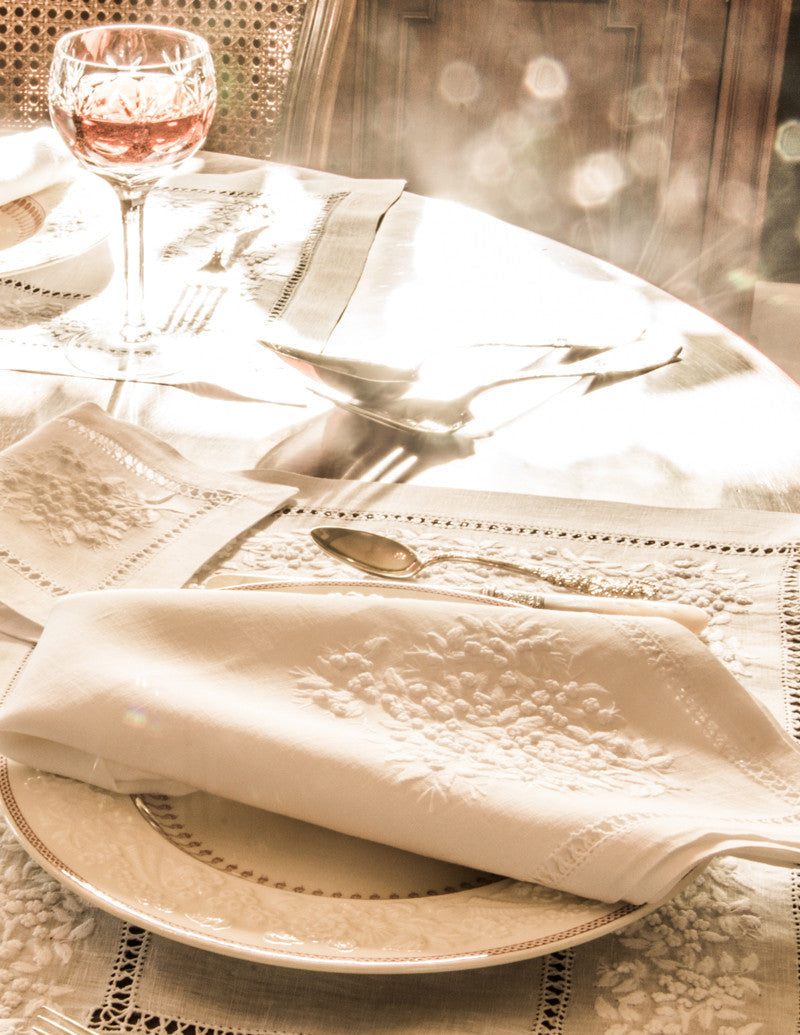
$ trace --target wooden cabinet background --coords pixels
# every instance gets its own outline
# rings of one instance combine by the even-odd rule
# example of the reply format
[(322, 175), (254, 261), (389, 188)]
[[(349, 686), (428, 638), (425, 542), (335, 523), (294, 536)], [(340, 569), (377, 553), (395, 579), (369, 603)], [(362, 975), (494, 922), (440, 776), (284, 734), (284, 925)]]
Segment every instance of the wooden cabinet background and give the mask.
[(327, 167), (362, 176), (404, 176), (411, 191), (462, 201), (605, 258), (702, 307), (736, 329), (746, 331), (757, 256), (791, 0), (360, 0), (338, 101)]

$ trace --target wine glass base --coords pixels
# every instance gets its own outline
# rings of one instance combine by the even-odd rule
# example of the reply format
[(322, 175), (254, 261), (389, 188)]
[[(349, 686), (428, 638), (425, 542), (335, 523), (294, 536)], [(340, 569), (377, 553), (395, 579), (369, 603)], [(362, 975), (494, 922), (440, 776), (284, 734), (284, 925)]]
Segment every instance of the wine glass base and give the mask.
[(64, 353), (71, 366), (77, 371), (87, 376), (118, 380), (156, 381), (177, 374), (185, 366), (188, 347), (186, 339), (156, 332), (141, 341), (127, 344), (110, 344), (87, 329), (73, 336), (64, 346)]

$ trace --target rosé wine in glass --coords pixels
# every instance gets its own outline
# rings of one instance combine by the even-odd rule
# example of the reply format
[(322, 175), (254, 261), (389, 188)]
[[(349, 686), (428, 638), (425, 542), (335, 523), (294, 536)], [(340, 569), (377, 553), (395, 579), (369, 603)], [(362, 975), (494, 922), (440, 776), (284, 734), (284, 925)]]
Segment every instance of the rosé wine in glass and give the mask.
[(147, 193), (161, 177), (196, 152), (204, 142), (213, 117), (216, 98), (215, 74), (208, 45), (200, 36), (182, 30), (150, 25), (112, 25), (87, 28), (68, 33), (57, 42), (50, 71), (49, 98), (51, 121), (81, 164), (110, 183), (120, 200), (123, 228), (125, 312), (118, 339), (98, 348), (97, 342), (74, 341), (70, 357), (80, 369), (105, 376), (147, 377), (171, 372), (180, 362), (166, 352), (166, 336), (148, 330), (144, 316), (143, 209)]
[(201, 104), (169, 76), (156, 74), (133, 77), (118, 76), (113, 81), (99, 75), (94, 83), (88, 78), (80, 105), (69, 111), (54, 103), (51, 110), (52, 121), (75, 155), (87, 166), (102, 175), (106, 173), (138, 176), (147, 168), (158, 167), (159, 176), (165, 164), (172, 165), (190, 156), (201, 146), (207, 134), (213, 113), (213, 100)]

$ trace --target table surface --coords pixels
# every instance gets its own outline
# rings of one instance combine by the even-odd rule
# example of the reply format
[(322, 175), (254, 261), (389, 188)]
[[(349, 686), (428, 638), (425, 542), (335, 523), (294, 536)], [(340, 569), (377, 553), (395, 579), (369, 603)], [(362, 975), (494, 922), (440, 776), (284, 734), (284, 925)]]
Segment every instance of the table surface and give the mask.
[[(796, 509), (800, 496), (800, 388), (757, 350), (713, 320), (642, 281), (572, 249), (458, 205), (404, 194), (384, 219), (351, 302), (324, 351), (404, 364), (437, 354), (453, 373), (450, 391), (456, 392), (461, 347), (479, 342), (543, 343), (558, 340), (611, 346), (640, 338), (643, 351), (652, 343), (671, 343), (682, 349), (680, 362), (660, 371), (592, 392), (574, 384), (489, 438), (472, 443), (423, 443), (418, 462), (386, 476), (428, 485), (455, 486), (673, 506)], [(148, 428), (193, 459), (224, 469), (270, 467), (332, 477), (375, 477), (382, 460), (398, 448), (419, 452), (420, 443), (386, 433), (309, 395), (306, 410), (255, 402), (241, 403), (164, 385), (120, 384), (7, 372), (4, 376), (0, 440), (5, 446), (43, 420), (86, 398), (103, 403), (113, 414)], [(227, 168), (220, 156), (209, 156), (208, 169)]]
[[(453, 204), (404, 194), (385, 216), (350, 304), (325, 348), (328, 354), (354, 355), (386, 362), (439, 357), (455, 391), (459, 372), (458, 349), (474, 343), (504, 342), (531, 347), (561, 339), (588, 346), (633, 342), (672, 342), (682, 350), (680, 361), (653, 373), (588, 391), (585, 381), (537, 398), (535, 407), (486, 438), (422, 441), (376, 426), (303, 392), (302, 376), (296, 376), (303, 407), (223, 397), (207, 390), (6, 370), (0, 380), (0, 445), (7, 446), (51, 418), (85, 401), (96, 402), (114, 416), (145, 428), (197, 463), (221, 470), (276, 470), (337, 479), (346, 478), (673, 507), (796, 511), (800, 506), (800, 388), (740, 337), (652, 286), (562, 245)], [(290, 1033), (390, 1030), (394, 1032), (595, 1032), (622, 1035), (639, 1031), (623, 1010), (609, 1018), (583, 1007), (564, 1030), (557, 995), (572, 956), (567, 953), (478, 972), (390, 979), (306, 974), (225, 961), (224, 972), (230, 1011), (242, 1003), (242, 1030)], [(119, 922), (102, 914), (92, 917), (92, 936), (83, 946), (76, 932), (87, 921), (84, 908), (70, 900), (62, 923), (73, 943), (59, 950), (89, 988), (92, 961), (119, 946), (117, 965), (124, 973), (126, 938), (133, 959), (148, 936), (126, 925), (121, 943)], [(219, 993), (219, 964), (202, 951), (170, 958), (171, 945), (155, 939), (146, 950), (177, 981), (179, 965), (192, 969), (183, 976), (201, 1002), (204, 980)], [(647, 1032), (713, 1031), (721, 1035), (751, 1035), (765, 1028), (716, 1004), (681, 1028), (669, 1028), (668, 1011), (654, 1014)], [(0, 1017), (23, 1017), (26, 1006), (13, 998), (14, 975), (0, 963)], [(63, 978), (55, 958), (35, 988), (43, 1002)], [(259, 999), (268, 986), (272, 1013), (258, 1024), (245, 1006)], [(3, 880), (11, 899), (26, 886), (25, 863)], [(123, 1014), (108, 1007), (91, 1018), (98, 1025), (118, 1023)], [(786, 973), (786, 1001), (796, 1011), (795, 975)], [(327, 1003), (316, 1015), (297, 1004), (305, 996)], [(748, 963), (740, 952), (735, 976), (744, 990)], [(226, 167), (224, 159), (211, 155), (207, 168)], [(151, 1022), (159, 1032), (169, 1010)], [(391, 1001), (394, 1021), (383, 1026)]]

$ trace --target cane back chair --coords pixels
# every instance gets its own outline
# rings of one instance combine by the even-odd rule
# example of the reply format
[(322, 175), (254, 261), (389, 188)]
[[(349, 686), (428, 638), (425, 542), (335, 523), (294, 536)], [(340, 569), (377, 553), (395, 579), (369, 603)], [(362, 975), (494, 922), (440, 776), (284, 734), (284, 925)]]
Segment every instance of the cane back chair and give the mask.
[(94, 24), (151, 23), (184, 28), (206, 38), (213, 54), (218, 82), (217, 111), (207, 143), (208, 150), (324, 167), (337, 87), (356, 0), (43, 0), (0, 0), (0, 125), (4, 130), (24, 129), (48, 120), (47, 76), (55, 41), (67, 31)]

